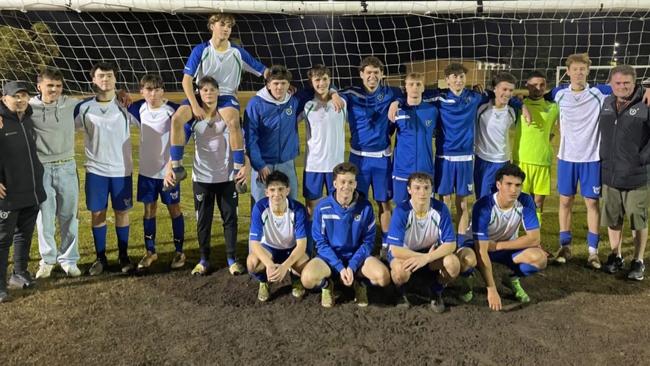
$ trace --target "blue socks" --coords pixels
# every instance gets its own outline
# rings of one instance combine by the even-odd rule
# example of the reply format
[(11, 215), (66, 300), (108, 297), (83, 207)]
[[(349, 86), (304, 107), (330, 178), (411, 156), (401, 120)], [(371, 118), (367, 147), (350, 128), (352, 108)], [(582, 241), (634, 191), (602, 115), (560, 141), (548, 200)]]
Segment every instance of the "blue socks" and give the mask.
[(587, 235), (587, 241), (589, 252), (590, 254), (595, 253), (596, 253), (598, 248), (599, 242), (599, 234), (597, 233), (588, 232)]
[(92, 227), (92, 231), (97, 258), (98, 259), (106, 262), (106, 253), (105, 255), (106, 247), (106, 242), (107, 226), (105, 225), (100, 227)]
[(143, 218), (143, 222), (144, 240), (146, 250), (150, 252), (155, 253), (155, 246), (156, 224), (156, 218), (155, 217), (151, 218)]
[(515, 264), (513, 269), (516, 275), (520, 277), (526, 277), (534, 274), (540, 271), (539, 270), (538, 268), (530, 264), (526, 263), (522, 263), (520, 264)]
[(559, 234), (560, 245), (563, 246), (571, 245), (572, 239), (572, 235), (570, 231), (561, 231)]
[(116, 236), (117, 236), (119, 256), (120, 258), (127, 257), (127, 253), (130, 227), (129, 225), (121, 227), (115, 227)]
[(176, 252), (183, 252), (184, 234), (185, 227), (184, 222), (184, 217), (182, 214), (172, 219), (172, 223), (173, 239), (175, 247)]

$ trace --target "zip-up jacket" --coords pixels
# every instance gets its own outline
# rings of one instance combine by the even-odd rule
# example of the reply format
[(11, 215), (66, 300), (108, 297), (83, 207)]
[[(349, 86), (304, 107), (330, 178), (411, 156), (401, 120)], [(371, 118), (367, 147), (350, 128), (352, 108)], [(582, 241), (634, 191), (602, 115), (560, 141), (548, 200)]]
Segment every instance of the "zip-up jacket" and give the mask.
[(17, 113), (9, 110), (4, 103), (0, 101), (0, 115), (3, 121), (3, 126), (0, 130), (0, 182), (6, 187), (6, 197), (0, 200), (0, 211), (11, 211), (40, 204), (45, 200), (46, 196), (43, 186), (43, 168), (38, 158), (36, 150), (36, 139), (32, 118), (32, 107), (28, 106), (22, 120), (19, 120)]
[(438, 109), (434, 103), (422, 102), (418, 105), (413, 106), (405, 104), (400, 107), (395, 122), (397, 133), (393, 163), (393, 175), (402, 178), (407, 178), (411, 173), (418, 172), (425, 172), (433, 177), (434, 171), (433, 148), (433, 138), (437, 127)]
[(617, 111), (616, 104), (616, 98), (613, 94), (605, 99), (600, 115), (599, 126), (601, 135), (600, 150), (602, 183), (614, 188), (628, 190), (642, 187), (650, 183), (650, 109), (641, 101), (645, 89), (639, 85), (637, 85), (629, 103), (624, 109)]
[(363, 195), (357, 192), (349, 208), (343, 208), (335, 199), (336, 190), (331, 195), (321, 200), (315, 208), (312, 227), (312, 234), (317, 250), (318, 256), (324, 260), (338, 272), (349, 266), (354, 273), (362, 266), (366, 258), (370, 256), (373, 249), (376, 229), (374, 213), (371, 205)]

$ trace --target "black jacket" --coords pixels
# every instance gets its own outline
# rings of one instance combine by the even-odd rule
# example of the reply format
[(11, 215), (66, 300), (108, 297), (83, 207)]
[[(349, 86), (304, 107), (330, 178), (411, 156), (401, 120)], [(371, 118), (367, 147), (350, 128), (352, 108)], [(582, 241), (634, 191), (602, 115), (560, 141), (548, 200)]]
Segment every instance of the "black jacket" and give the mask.
[(600, 148), (602, 183), (611, 187), (624, 190), (636, 189), (648, 185), (650, 176), (650, 110), (642, 101), (644, 88), (637, 84), (631, 98), (631, 102), (621, 111), (616, 110), (616, 98), (613, 94), (606, 98), (602, 107), (599, 125), (601, 136)]
[(32, 111), (31, 106), (28, 107), (21, 122), (16, 112), (11, 112), (0, 100), (0, 115), (3, 121), (3, 126), (0, 130), (0, 182), (6, 187), (6, 197), (0, 200), (0, 211), (11, 211), (40, 204), (47, 197), (43, 187), (43, 168), (36, 154), (35, 134), (31, 117)]

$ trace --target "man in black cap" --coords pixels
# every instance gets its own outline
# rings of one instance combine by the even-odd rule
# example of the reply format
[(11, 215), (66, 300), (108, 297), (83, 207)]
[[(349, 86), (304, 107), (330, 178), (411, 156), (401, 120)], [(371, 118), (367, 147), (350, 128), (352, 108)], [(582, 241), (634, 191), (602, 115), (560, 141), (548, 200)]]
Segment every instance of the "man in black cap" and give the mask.
[(9, 248), (14, 242), (14, 270), (9, 282), (9, 287), (24, 288), (33, 286), (34, 282), (27, 268), (33, 231), (39, 209), (39, 205), (46, 197), (42, 184), (43, 168), (36, 154), (35, 135), (31, 118), (32, 110), (29, 104), (29, 88), (26, 83), (18, 81), (10, 81), (3, 86), (3, 96), (0, 105), (0, 115), (2, 122), (0, 126), (0, 303), (8, 298), (6, 287)]

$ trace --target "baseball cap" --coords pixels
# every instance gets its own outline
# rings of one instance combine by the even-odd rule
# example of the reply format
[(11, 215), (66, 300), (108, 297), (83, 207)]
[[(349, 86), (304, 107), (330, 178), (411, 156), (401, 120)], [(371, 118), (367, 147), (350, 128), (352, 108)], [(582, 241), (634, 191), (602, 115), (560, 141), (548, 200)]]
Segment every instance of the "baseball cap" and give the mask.
[(24, 91), (28, 93), (30, 89), (28, 84), (26, 82), (22, 81), (11, 81), (6, 83), (5, 83), (2, 90), (4, 95), (14, 96), (17, 92)]

